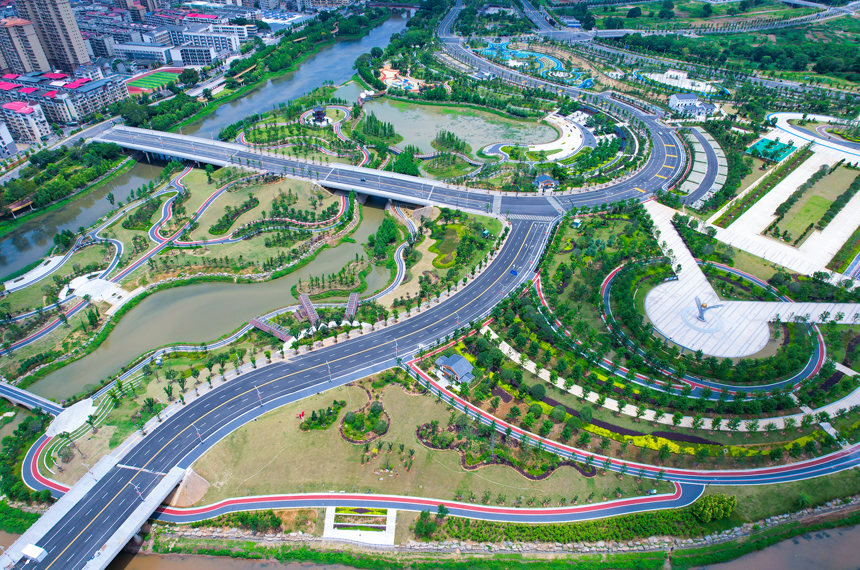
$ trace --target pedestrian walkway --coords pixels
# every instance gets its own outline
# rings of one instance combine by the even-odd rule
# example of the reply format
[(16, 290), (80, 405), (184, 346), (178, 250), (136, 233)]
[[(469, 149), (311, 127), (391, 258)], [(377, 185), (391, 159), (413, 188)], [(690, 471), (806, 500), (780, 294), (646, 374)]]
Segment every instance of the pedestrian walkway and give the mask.
[[(801, 406), (802, 413), (758, 419), (755, 425), (757, 431), (764, 430), (767, 425), (771, 423), (779, 430), (800, 427), (805, 414), (815, 417), (824, 411), (829, 417), (836, 417), (860, 404), (860, 387), (844, 398), (813, 410), (806, 406)], [(634, 418), (641, 412), (639, 419), (669, 426), (675, 426), (673, 416), (640, 406), (634, 406), (626, 403), (621, 408), (619, 400), (607, 396), (602, 407), (614, 413), (620, 413)], [(528, 359), (502, 340), (498, 347), (509, 359), (546, 382), (553, 384), (549, 371)], [(750, 431), (753, 425), (748, 421), (740, 422), (733, 431), (726, 421), (721, 421), (719, 425), (715, 426), (712, 418), (702, 417), (700, 429), (712, 431), (732, 431), (745, 432)], [(588, 391), (586, 398), (580, 385), (572, 384), (570, 388), (565, 387), (566, 379), (559, 377), (555, 385), (576, 397), (596, 404), (600, 396), (597, 392)], [(676, 426), (680, 428), (692, 428), (696, 418), (685, 414)], [(819, 423), (823, 429), (839, 440), (838, 433), (828, 422)], [(498, 335), (487, 325), (481, 329), (483, 334), (489, 333), (491, 338), (498, 339)], [(846, 368), (854, 376), (858, 373)], [(785, 425), (787, 419), (790, 425)]]
[[(860, 194), (856, 195), (823, 231), (813, 230), (811, 234), (798, 248), (761, 234), (777, 217), (774, 213), (779, 205), (786, 201), (795, 191), (823, 166), (833, 166), (845, 155), (833, 150), (821, 148), (816, 145), (816, 153), (798, 167), (727, 228), (715, 227), (717, 240), (802, 274), (809, 275), (820, 271), (829, 272), (826, 266), (843, 244), (860, 224)], [(841, 275), (835, 274), (835, 279), (840, 279)]]
[(645, 310), (657, 332), (676, 344), (693, 352), (701, 350), (708, 356), (737, 358), (757, 353), (766, 346), (770, 338), (769, 323), (778, 319), (784, 322), (796, 320), (812, 323), (834, 320), (838, 323), (849, 324), (860, 318), (860, 305), (844, 303), (807, 303), (724, 301), (719, 298), (671, 222), (675, 211), (652, 200), (644, 204), (660, 233), (659, 240), (664, 253), (671, 259), (677, 279), (659, 285), (650, 291), (645, 300)]

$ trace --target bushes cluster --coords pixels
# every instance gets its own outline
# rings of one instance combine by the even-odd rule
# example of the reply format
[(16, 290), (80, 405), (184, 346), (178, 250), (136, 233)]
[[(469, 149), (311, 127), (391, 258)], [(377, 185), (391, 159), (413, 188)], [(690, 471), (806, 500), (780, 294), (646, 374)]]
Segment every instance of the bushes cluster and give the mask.
[(150, 198), (143, 203), (130, 214), (126, 218), (122, 223), (123, 228), (129, 230), (140, 230), (147, 231), (151, 226), (151, 217), (160, 207), (162, 203), (162, 198)]
[(47, 502), (51, 497), (50, 491), (46, 490), (40, 492), (32, 491), (26, 486), (21, 478), (21, 463), (28, 449), (43, 431), (50, 417), (37, 409), (36, 415), (26, 417), (16, 428), (11, 436), (4, 437), (2, 441), (2, 452), (0, 452), (0, 492), (15, 500), (26, 502), (36, 501)]
[[(573, 523), (536, 525), (521, 523), (502, 523), (449, 517), (443, 527), (447, 535), (456, 540), (471, 540), (477, 542), (496, 542), (500, 541), (566, 543), (574, 542), (625, 541), (657, 535), (676, 536), (701, 536), (708, 531), (695, 512), (722, 514), (728, 510), (727, 517), (735, 507), (727, 508), (736, 502), (735, 497), (722, 497), (716, 501), (722, 508), (706, 507), (703, 512), (698, 503), (717, 496), (709, 496), (686, 508), (625, 515), (598, 520)], [(711, 520), (720, 520), (715, 515)]]
[(226, 527), (237, 526), (257, 532), (267, 532), (281, 529), (282, 522), (272, 509), (265, 511), (242, 511), (219, 516), (214, 519), (193, 522), (190, 526), (194, 528), (220, 526)]
[(321, 409), (317, 411), (312, 411), (310, 416), (305, 418), (299, 427), (303, 430), (320, 429), (326, 429), (336, 420), (340, 411), (346, 405), (346, 401), (334, 400), (331, 406), (325, 409)]

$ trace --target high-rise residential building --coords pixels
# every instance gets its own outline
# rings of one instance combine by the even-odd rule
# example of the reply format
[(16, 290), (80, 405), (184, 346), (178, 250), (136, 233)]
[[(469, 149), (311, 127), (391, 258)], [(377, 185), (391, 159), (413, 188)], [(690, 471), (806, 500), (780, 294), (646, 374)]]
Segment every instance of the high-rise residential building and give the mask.
[(15, 101), (2, 105), (2, 116), (15, 140), (33, 142), (37, 142), (48, 138), (51, 134), (51, 130), (40, 104), (21, 101)]
[(6, 63), (5, 67), (17, 74), (23, 74), (35, 71), (50, 71), (50, 67), (44, 51), (38, 39), (32, 22), (19, 18), (0, 19), (0, 50)]
[(68, 0), (16, 0), (16, 8), (19, 16), (32, 22), (40, 42), (51, 66), (72, 72), (79, 66), (90, 62), (90, 58), (86, 49), (82, 35), (76, 22)]

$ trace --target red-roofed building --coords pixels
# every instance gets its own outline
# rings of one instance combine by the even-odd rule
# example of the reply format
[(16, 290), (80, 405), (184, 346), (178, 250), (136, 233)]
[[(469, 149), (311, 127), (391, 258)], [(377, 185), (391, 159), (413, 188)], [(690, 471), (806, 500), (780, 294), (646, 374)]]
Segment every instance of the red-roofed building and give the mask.
[(16, 89), (22, 87), (22, 85), (8, 82), (3, 81), (5, 82), (0, 82), (0, 91), (8, 91)]
[(36, 103), (29, 103), (22, 101), (13, 101), (2, 105), (2, 115), (15, 140), (20, 141), (36, 142), (47, 139), (52, 132), (40, 105)]
[(28, 87), (20, 89), (19, 93), (26, 94), (28, 95), (38, 91), (38, 88), (34, 87)]
[(2, 79), (7, 80), (12, 80), (16, 79), (20, 77), (20, 75), (16, 74), (6, 74), (2, 76)]
[(54, 80), (65, 79), (69, 77), (68, 75), (60, 73), (50, 72), (49, 73), (45, 73), (44, 72), (43, 77)]

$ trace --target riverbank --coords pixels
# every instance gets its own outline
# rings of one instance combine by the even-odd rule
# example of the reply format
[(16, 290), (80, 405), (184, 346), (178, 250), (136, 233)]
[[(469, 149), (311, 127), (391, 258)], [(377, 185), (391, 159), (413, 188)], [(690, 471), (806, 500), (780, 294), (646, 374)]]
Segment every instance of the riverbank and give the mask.
[(206, 528), (192, 529), (159, 522), (153, 523), (141, 552), (151, 554), (224, 556), (241, 559), (347, 565), (357, 568), (419, 568), (424, 567), (460, 569), (480, 567), (490, 569), (535, 568), (569, 568), (572, 563), (578, 568), (597, 569), (651, 569), (670, 568), (677, 570), (727, 562), (764, 549), (799, 535), (860, 524), (860, 498), (854, 497), (849, 504), (826, 506), (802, 512), (796, 517), (787, 515), (748, 525), (749, 532), (716, 544), (701, 545), (702, 540), (650, 536), (628, 541), (604, 540), (580, 543), (536, 542), (512, 542), (496, 543), (450, 540), (425, 542), (406, 537), (404, 527), (414, 520), (414, 513), (398, 513), (403, 520), (398, 522), (400, 544), (392, 547), (378, 547), (322, 538), (311, 533), (266, 533), (233, 529), (223, 532)]
[[(308, 255), (284, 267), (260, 274), (245, 275), (221, 273), (198, 273), (192, 276), (169, 278), (146, 286), (142, 292), (131, 298), (111, 315), (107, 316), (105, 322), (83, 346), (77, 348), (51, 363), (20, 379), (16, 386), (23, 388), (28, 387), (45, 378), (49, 375), (93, 353), (105, 342), (124, 316), (147, 299), (158, 292), (193, 285), (208, 283), (253, 284), (273, 281), (302, 269), (321, 253), (329, 248), (328, 244), (323, 243), (310, 251)], [(65, 397), (66, 404), (70, 404), (90, 395), (102, 387), (109, 379), (105, 379), (99, 384), (92, 382), (94, 388)], [(345, 235), (349, 235), (360, 226), (354, 220), (363, 220), (360, 207)], [(171, 346), (169, 344), (190, 344), (190, 343), (168, 343), (159, 347)], [(119, 371), (124, 372), (129, 366), (125, 365)], [(352, 208), (358, 202), (353, 199)], [(354, 211), (350, 208), (347, 212)]]
[(289, 68), (266, 73), (255, 83), (243, 86), (229, 95), (207, 105), (199, 111), (171, 128), (170, 132), (177, 132), (181, 129), (204, 119), (215, 112), (222, 106), (240, 99), (265, 85), (270, 81), (296, 71), (306, 61), (319, 53), (321, 49), (342, 42), (358, 40), (370, 34), (371, 30), (385, 22), (388, 16), (370, 22), (367, 29), (363, 33), (349, 36), (336, 36), (332, 39), (314, 44), (313, 49), (306, 52), (299, 58), (292, 62)]
[[(37, 210), (34, 210), (24, 215), (12, 220), (7, 220), (0, 222), (0, 239), (5, 238), (8, 234), (26, 223), (34, 220), (41, 216), (64, 207), (77, 200), (87, 196), (104, 184), (129, 171), (134, 167), (137, 162), (134, 158), (128, 157), (114, 169), (81, 190), (62, 199)], [(12, 274), (3, 278), (5, 280), (16, 277), (16, 274)], [(22, 274), (20, 271), (16, 273)]]

